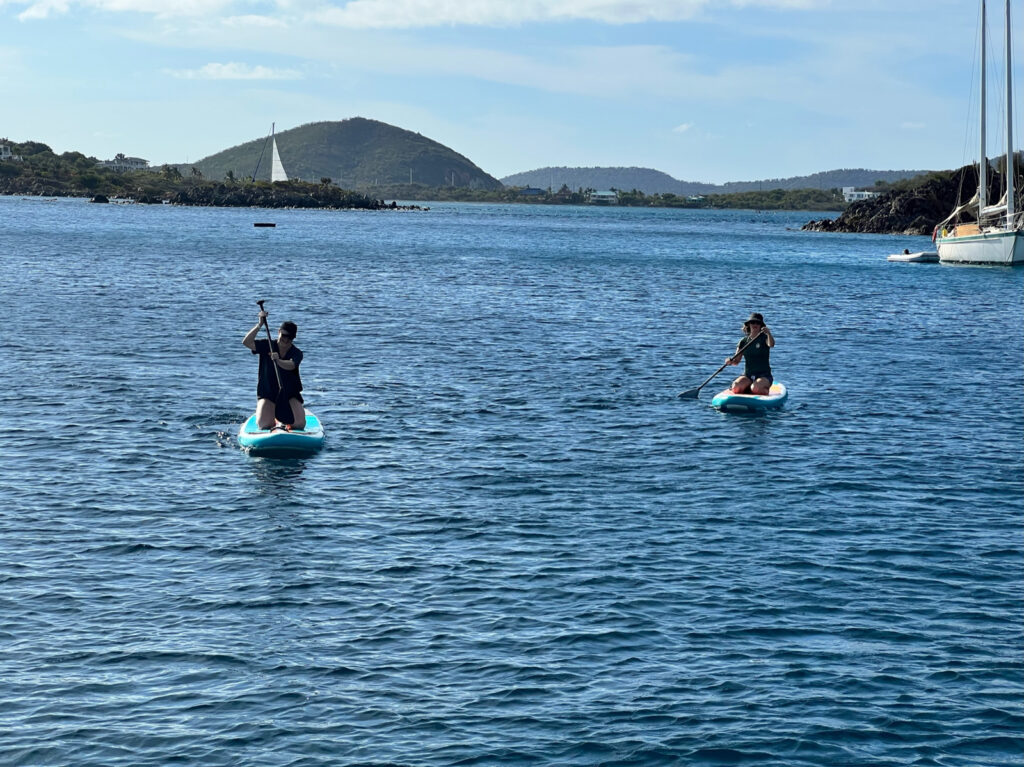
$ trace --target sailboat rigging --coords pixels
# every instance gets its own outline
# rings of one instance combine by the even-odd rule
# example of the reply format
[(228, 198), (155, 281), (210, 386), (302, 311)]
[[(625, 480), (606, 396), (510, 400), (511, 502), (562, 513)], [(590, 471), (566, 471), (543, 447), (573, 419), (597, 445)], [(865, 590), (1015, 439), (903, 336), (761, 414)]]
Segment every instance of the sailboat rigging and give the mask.
[[(1013, 145), (1013, 108), (1011, 72), (1012, 66), (1010, 0), (1005, 0), (1005, 30), (1006, 138), (1004, 174), (1005, 194), (995, 205), (988, 204), (988, 161), (986, 150), (986, 1), (981, 0), (980, 141), (978, 191), (971, 200), (957, 207), (950, 216), (936, 227), (935, 239), (940, 262), (988, 264), (1024, 264), (1024, 221), (1017, 207), (1015, 183), (1015, 155)], [(976, 222), (960, 223), (960, 215), (966, 211), (976, 215)]]

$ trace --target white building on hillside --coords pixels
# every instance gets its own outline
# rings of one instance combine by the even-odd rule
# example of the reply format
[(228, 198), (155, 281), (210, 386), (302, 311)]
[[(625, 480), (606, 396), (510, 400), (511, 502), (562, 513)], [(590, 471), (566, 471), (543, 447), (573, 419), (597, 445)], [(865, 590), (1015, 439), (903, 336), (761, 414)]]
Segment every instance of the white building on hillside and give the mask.
[(19, 155), (13, 154), (10, 144), (0, 143), (0, 161), (21, 161), (23, 158)]
[(97, 163), (99, 167), (121, 172), (130, 171), (145, 170), (149, 170), (149, 164), (147, 160), (135, 157), (126, 157), (123, 153), (118, 153), (113, 160), (104, 160)]
[(842, 190), (845, 202), (850, 202), (875, 198), (880, 193), (867, 191), (859, 191), (854, 187), (850, 187), (843, 187)]
[(618, 204), (618, 194), (614, 191), (591, 191), (588, 198), (590, 203), (607, 204)]

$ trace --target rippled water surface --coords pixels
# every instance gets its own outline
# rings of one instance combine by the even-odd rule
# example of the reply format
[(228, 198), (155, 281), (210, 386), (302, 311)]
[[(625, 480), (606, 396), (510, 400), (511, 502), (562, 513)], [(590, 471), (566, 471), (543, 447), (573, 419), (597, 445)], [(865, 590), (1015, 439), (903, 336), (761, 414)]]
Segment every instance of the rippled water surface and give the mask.
[[(886, 263), (886, 253), (928, 247), (927, 239), (800, 233), (811, 214), (446, 205), (419, 212), (317, 212), (193, 209), (0, 198), (7, 415), (0, 464), (0, 763), (7, 765), (593, 765), (1024, 765), (1024, 465), (1023, 270)], [(310, 459), (258, 459), (241, 452), (233, 436), (255, 403), (256, 362), (239, 341), (255, 320), (257, 298), (266, 298), (271, 322), (296, 321), (308, 405), (326, 424), (327, 448)], [(708, 403), (728, 374), (706, 386), (699, 401), (677, 399), (720, 366), (752, 310), (763, 312), (778, 340), (772, 366), (791, 392), (786, 409), (760, 418), (718, 414)]]

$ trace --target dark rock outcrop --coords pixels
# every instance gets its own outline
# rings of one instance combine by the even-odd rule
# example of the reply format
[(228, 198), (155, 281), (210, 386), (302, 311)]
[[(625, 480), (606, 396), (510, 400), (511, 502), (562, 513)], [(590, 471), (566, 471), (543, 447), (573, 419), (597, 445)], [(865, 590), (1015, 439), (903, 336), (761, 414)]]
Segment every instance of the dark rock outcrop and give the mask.
[[(936, 225), (948, 217), (959, 201), (965, 201), (972, 197), (977, 186), (977, 166), (966, 166), (957, 171), (932, 174), (921, 184), (909, 189), (892, 190), (876, 198), (852, 203), (838, 218), (811, 221), (801, 228), (810, 231), (914, 235), (931, 235)], [(988, 176), (989, 200), (996, 200), (1000, 197), (1001, 176), (993, 171)]]

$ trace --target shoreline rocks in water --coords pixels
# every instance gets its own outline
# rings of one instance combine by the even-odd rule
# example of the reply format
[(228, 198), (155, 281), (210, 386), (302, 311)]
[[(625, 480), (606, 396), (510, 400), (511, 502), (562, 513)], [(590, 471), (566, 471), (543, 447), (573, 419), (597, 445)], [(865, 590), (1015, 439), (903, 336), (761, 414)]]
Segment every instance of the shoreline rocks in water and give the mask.
[(204, 183), (182, 189), (145, 189), (140, 187), (123, 196), (99, 192), (84, 194), (82, 189), (72, 189), (56, 185), (18, 185), (17, 189), (4, 189), (2, 194), (16, 194), (43, 197), (86, 197), (90, 203), (132, 202), (142, 204), (159, 204), (168, 203), (188, 206), (317, 209), (346, 210), (351, 209), (429, 211), (429, 207), (414, 204), (400, 205), (395, 201), (387, 201), (330, 185), (297, 182), (259, 183), (254, 184), (234, 185), (219, 183)]
[[(810, 221), (801, 228), (806, 231), (911, 235), (931, 235), (937, 224), (948, 217), (963, 194), (965, 199), (970, 197), (977, 184), (977, 169), (973, 166), (966, 166), (958, 171), (933, 175), (923, 183), (910, 189), (894, 189), (878, 197), (853, 203), (837, 218)], [(992, 199), (998, 199), (999, 177), (993, 172), (990, 176)]]
[(145, 195), (136, 198), (139, 203), (161, 203), (165, 200), (172, 204), (193, 206), (313, 209), (422, 210), (419, 205), (399, 206), (394, 200), (390, 203), (334, 186), (295, 183), (249, 185), (236, 187), (223, 184), (199, 186), (178, 191), (158, 198)]

